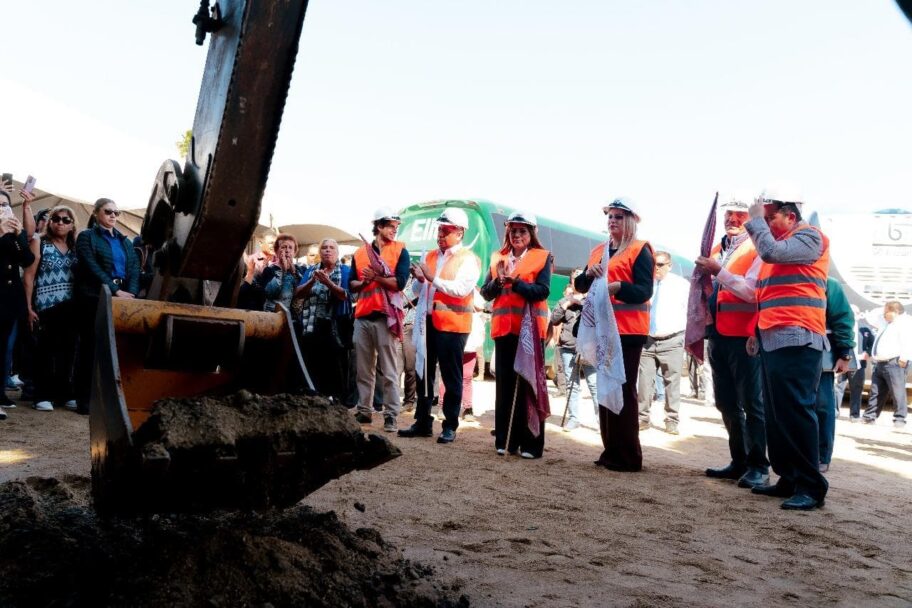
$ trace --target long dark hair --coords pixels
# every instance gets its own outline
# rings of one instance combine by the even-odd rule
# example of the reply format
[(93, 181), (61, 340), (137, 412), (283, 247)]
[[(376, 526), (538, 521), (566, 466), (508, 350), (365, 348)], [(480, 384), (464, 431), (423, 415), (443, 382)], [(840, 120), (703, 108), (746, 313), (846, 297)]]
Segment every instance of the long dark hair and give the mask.
[[(530, 243), (528, 249), (544, 249), (539, 240), (537, 234), (537, 226), (532, 226), (528, 224), (518, 222), (514, 222), (528, 227), (530, 234)], [(502, 248), (500, 249), (500, 253), (505, 255), (510, 253), (512, 251), (512, 247), (510, 243), (509, 228), (509, 222), (505, 225), (504, 242)]]
[(69, 249), (75, 249), (75, 236), (78, 230), (78, 228), (74, 211), (69, 207), (65, 205), (59, 205), (50, 209), (47, 214), (47, 224), (46, 224), (44, 237), (50, 240), (51, 236), (50, 228), (51, 224), (50, 219), (60, 212), (65, 212), (73, 222), (73, 229), (68, 232), (66, 236), (66, 242)]

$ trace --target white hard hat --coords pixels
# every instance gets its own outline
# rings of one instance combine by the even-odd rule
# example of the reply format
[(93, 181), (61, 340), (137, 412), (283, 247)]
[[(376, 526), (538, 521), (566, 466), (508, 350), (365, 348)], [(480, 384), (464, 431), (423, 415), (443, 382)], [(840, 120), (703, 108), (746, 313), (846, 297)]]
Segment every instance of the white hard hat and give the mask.
[(741, 212), (748, 213), (750, 204), (753, 202), (753, 197), (743, 192), (736, 192), (729, 197), (728, 201), (721, 204), (719, 208), (724, 211)]
[(636, 222), (640, 222), (640, 217), (637, 205), (630, 199), (626, 197), (620, 197), (615, 199), (610, 203), (603, 207), (603, 211), (606, 215), (610, 209), (620, 209), (630, 213), (634, 218)]
[(518, 211), (512, 212), (505, 222), (505, 225), (512, 223), (525, 224), (533, 227), (537, 227), (537, 219), (535, 215)]
[(804, 202), (802, 194), (794, 189), (774, 187), (769, 187), (764, 189), (759, 198), (765, 205), (774, 204), (779, 205), (789, 203), (794, 204), (800, 210)]
[(450, 225), (465, 229), (468, 229), (468, 217), (465, 211), (459, 208), (451, 207), (446, 207), (437, 220), (438, 224)]
[(373, 215), (373, 221), (374, 223), (382, 221), (394, 221), (401, 222), (401, 219), (398, 213), (393, 209), (389, 207), (381, 207), (376, 210)]

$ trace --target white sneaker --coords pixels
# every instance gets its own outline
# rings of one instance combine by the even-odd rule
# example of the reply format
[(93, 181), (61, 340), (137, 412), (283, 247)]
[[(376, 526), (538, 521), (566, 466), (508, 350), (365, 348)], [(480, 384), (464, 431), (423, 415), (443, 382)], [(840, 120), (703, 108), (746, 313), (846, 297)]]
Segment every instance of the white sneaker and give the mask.
[(534, 455), (526, 451), (522, 451), (520, 454), (521, 457), (525, 459), (534, 459), (535, 457)]
[(506, 451), (504, 448), (497, 448), (496, 451), (497, 454), (502, 456), (505, 455)]
[(64, 404), (64, 408), (71, 411), (76, 411), (78, 406), (77, 401), (75, 400), (69, 400)]
[(36, 402), (33, 406), (34, 409), (38, 411), (53, 411), (54, 409), (52, 403), (49, 401), (39, 401), (41, 402)]
[(12, 387), (18, 388), (23, 386), (24, 382), (19, 378), (18, 374), (12, 375), (8, 377), (7, 385), (14, 386)]

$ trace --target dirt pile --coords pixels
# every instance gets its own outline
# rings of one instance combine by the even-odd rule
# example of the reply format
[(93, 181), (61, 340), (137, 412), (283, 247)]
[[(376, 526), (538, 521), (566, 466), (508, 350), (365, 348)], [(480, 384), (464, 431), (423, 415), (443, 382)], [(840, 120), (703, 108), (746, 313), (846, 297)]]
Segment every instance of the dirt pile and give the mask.
[(444, 587), (432, 580), (432, 570), (406, 560), (373, 529), (361, 528), (351, 532), (333, 513), (318, 513), (305, 506), (266, 512), (217, 512), (205, 514), (169, 514), (101, 519), (90, 506), (88, 478), (68, 477), (63, 480), (35, 478), (0, 485), (0, 606), (127, 606), (146, 607), (179, 606), (334, 606), (468, 607), (469, 601), (457, 589)]
[(364, 433), (346, 408), (322, 398), (288, 394), (261, 396), (241, 391), (231, 396), (168, 399), (157, 402), (151, 416), (133, 435), (133, 448), (124, 459), (125, 467), (110, 466), (93, 475), (106, 481), (115, 476), (96, 496), (96, 506), (105, 511), (141, 511), (152, 512), (290, 506), (326, 483), (354, 470), (373, 468), (402, 454), (384, 436)]

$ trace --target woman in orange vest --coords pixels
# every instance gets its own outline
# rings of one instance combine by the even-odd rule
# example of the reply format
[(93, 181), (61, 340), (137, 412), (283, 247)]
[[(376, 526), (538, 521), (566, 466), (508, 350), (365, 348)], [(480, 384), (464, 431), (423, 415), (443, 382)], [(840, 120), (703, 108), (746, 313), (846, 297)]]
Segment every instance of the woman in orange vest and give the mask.
[(507, 220), (503, 247), (492, 255), (490, 268), (481, 291), (482, 297), (493, 302), (491, 322), (491, 335), (495, 342), (496, 393), (495, 406), (495, 447), (499, 455), (519, 452), (523, 458), (541, 458), (544, 445), (544, 421), (542, 419), (538, 435), (534, 436), (528, 428), (525, 392), (531, 390), (525, 382), (519, 380), (514, 371), (514, 365), (525, 304), (529, 301), (541, 338), (546, 335), (550, 313), (546, 301), (549, 294), (553, 257), (540, 243), (537, 236), (537, 221), (533, 215), (514, 211)]
[[(637, 379), (640, 356), (648, 334), (650, 318), (648, 304), (653, 292), (654, 266), (653, 250), (648, 242), (636, 239), (637, 225), (640, 219), (633, 202), (626, 198), (618, 198), (602, 209), (608, 217), (609, 242), (607, 256), (604, 243), (592, 250), (585, 271), (574, 280), (577, 291), (587, 293), (595, 280), (606, 280), (620, 336), (626, 380), (622, 388), (623, 406), (619, 414), (614, 414), (605, 407), (599, 407), (599, 423), (604, 450), (595, 464), (617, 471), (639, 471), (642, 467), (642, 454), (639, 438), (637, 391)], [(607, 258), (607, 270), (603, 265)]]

